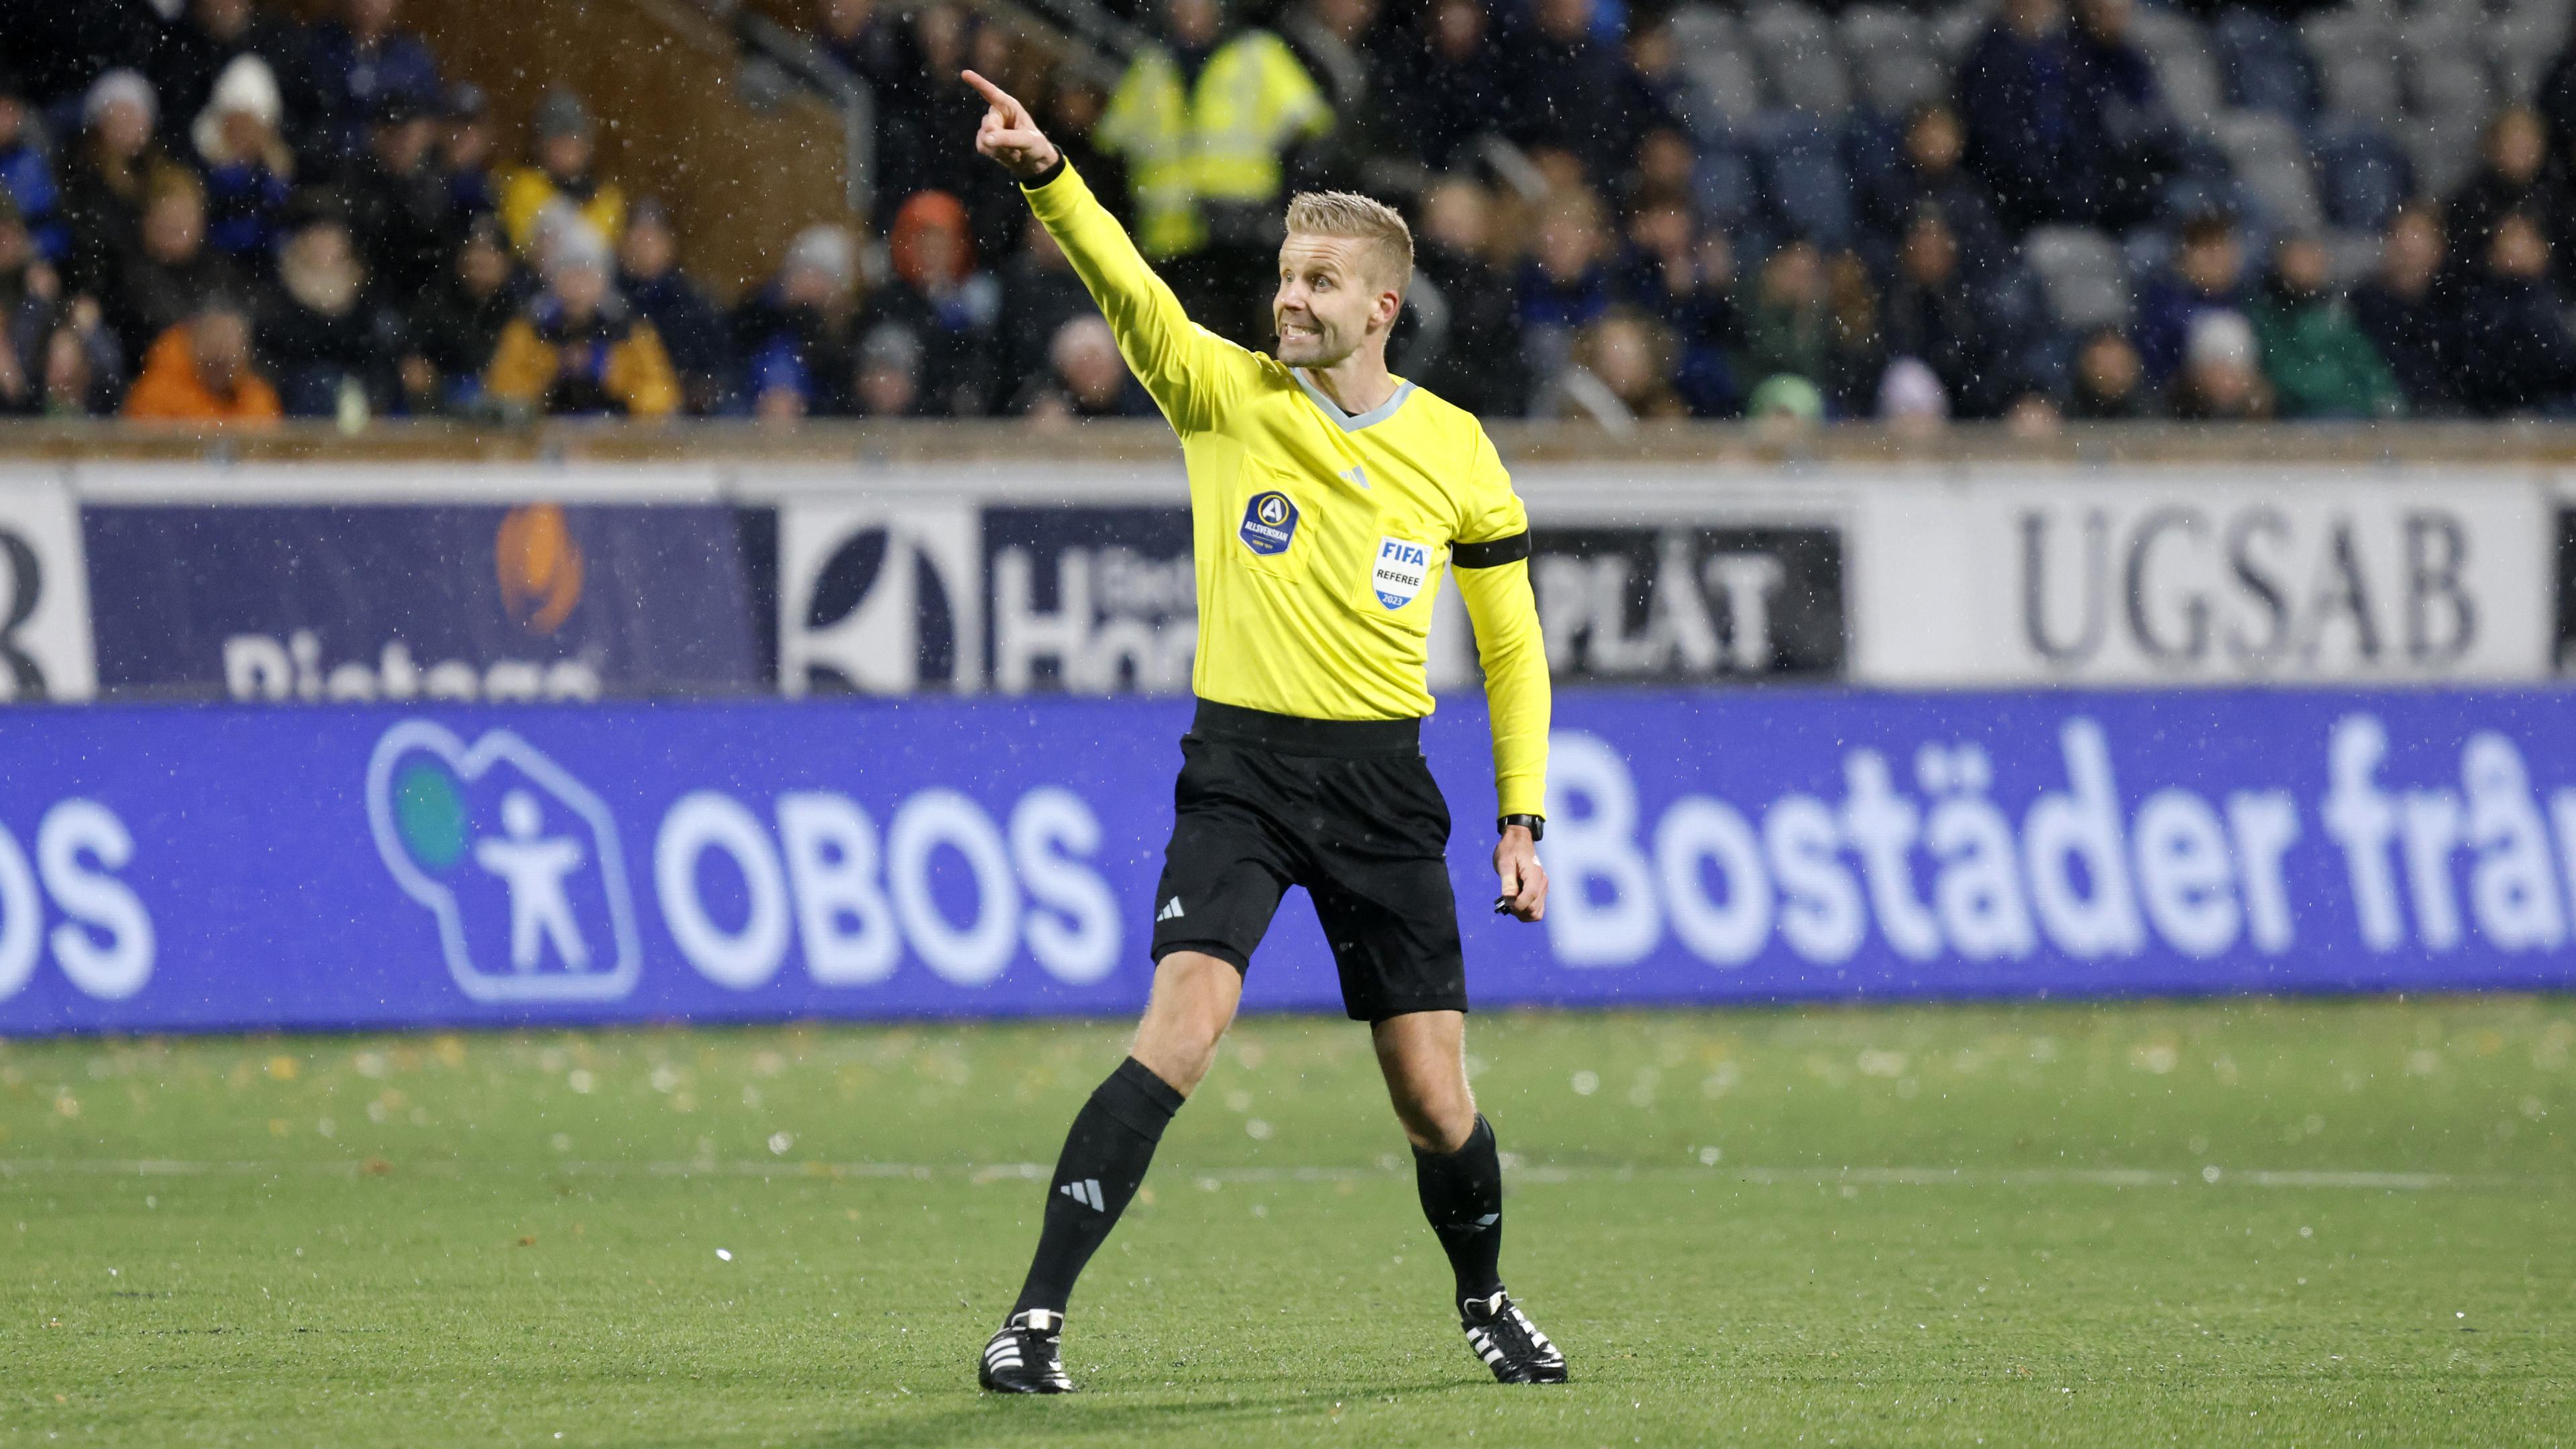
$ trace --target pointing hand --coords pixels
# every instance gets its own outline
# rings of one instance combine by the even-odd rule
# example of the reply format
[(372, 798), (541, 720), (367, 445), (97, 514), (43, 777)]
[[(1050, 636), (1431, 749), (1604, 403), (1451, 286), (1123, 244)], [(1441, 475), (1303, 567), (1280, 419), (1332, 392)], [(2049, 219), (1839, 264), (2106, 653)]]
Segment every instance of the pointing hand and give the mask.
[(1042, 174), (1060, 158), (1057, 148), (1044, 136), (1022, 103), (971, 69), (961, 72), (962, 78), (989, 102), (979, 125), (975, 144), (978, 152), (998, 162), (1017, 179), (1025, 181)]

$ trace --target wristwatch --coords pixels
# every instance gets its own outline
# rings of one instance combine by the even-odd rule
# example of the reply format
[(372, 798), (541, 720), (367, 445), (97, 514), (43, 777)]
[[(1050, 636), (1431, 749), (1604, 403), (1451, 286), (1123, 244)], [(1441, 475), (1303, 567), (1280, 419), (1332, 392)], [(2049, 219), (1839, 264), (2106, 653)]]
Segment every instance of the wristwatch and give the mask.
[(1545, 817), (1533, 814), (1507, 814), (1499, 817), (1497, 823), (1498, 834), (1515, 825), (1527, 828), (1534, 842), (1544, 838)]

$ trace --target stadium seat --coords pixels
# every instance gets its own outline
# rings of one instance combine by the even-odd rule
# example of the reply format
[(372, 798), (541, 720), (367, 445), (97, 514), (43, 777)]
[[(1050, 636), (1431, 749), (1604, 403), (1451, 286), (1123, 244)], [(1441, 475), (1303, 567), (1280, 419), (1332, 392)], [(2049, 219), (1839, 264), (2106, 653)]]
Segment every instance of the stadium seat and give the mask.
[(2389, 125), (2401, 118), (2404, 95), (2403, 66), (2397, 29), (2383, 18), (2347, 7), (2312, 17), (2302, 29), (2309, 49), (2317, 62), (2323, 102), (2328, 111)]
[(1785, 234), (1806, 237), (1828, 247), (1848, 246), (1854, 230), (1852, 190), (1843, 156), (1839, 131), (1797, 113), (1773, 115), (1755, 140), (1756, 175), (1773, 220)]
[(2197, 26), (2176, 12), (2142, 8), (2134, 13), (2130, 36), (2148, 58), (2169, 105), (2186, 129), (2205, 134), (2211, 132), (2222, 107), (2222, 89), (2217, 67)]
[(2314, 117), (2319, 107), (2317, 70), (2297, 31), (2281, 21), (2238, 5), (2221, 12), (2211, 31), (2228, 102), (2235, 107), (2273, 113), (2303, 125)]
[(2396, 135), (2409, 160), (2418, 192), (2431, 196), (2446, 196), (2458, 188), (2477, 167), (2481, 120), (2409, 119), (2398, 126)]
[(1856, 6), (1843, 14), (1839, 24), (1840, 39), (1861, 103), (1885, 117), (1903, 117), (1924, 103), (1943, 97), (1948, 89), (1948, 77), (1942, 61), (1933, 48), (1930, 30), (1920, 18), (1897, 9), (1872, 4)]
[(2217, 124), (2217, 142), (2226, 154), (2244, 195), (2258, 211), (2266, 230), (2308, 233), (2323, 225), (2323, 214), (2305, 143), (2291, 122), (2272, 112), (2239, 109), (2223, 113)]
[(2481, 127), (2497, 103), (2496, 89), (2473, 17), (2455, 13), (2420, 12), (2409, 20), (2401, 35), (2410, 117), (2442, 126)]
[(1714, 143), (1703, 141), (1693, 175), (1693, 200), (1700, 222), (1707, 226), (1736, 230), (1756, 214), (1760, 198), (1752, 159), (1741, 144), (1728, 140)]
[(2323, 239), (2329, 259), (2329, 270), (2334, 286), (2340, 290), (2348, 291), (2369, 279), (2379, 269), (2384, 242), (2379, 234), (2345, 230), (2330, 231)]
[(2320, 127), (2312, 147), (2322, 207), (2329, 225), (2376, 235), (2383, 231), (2397, 209), (2411, 195), (2412, 169), (2405, 151), (2382, 128), (2362, 121), (2336, 121)]
[(1770, 81), (1773, 98), (1778, 106), (1817, 119), (1837, 119), (1851, 108), (1852, 84), (1825, 18), (1816, 10), (1785, 0), (1778, 0), (1749, 9), (1742, 28)]
[(2131, 297), (2122, 250), (2110, 236), (2090, 228), (2044, 227), (2033, 230), (2025, 239), (2024, 254), (2038, 278), (2050, 310), (2062, 328), (2079, 333), (2106, 326), (2126, 327), (2131, 317)]
[(2483, 32), (2486, 54), (2505, 103), (2526, 104), (2534, 98), (2540, 82), (2568, 37), (2570, 17), (2565, 8), (2552, 4), (2525, 5), (2488, 19)]
[(1763, 105), (1764, 86), (1734, 15), (1710, 5), (1692, 3), (1674, 12), (1672, 25), (1678, 62), (1686, 77), (1731, 128), (1750, 124)]
[(1934, 52), (1945, 71), (1953, 71), (1995, 20), (1995, 7), (1990, 0), (1969, 0), (1937, 13), (1930, 21), (1928, 35)]

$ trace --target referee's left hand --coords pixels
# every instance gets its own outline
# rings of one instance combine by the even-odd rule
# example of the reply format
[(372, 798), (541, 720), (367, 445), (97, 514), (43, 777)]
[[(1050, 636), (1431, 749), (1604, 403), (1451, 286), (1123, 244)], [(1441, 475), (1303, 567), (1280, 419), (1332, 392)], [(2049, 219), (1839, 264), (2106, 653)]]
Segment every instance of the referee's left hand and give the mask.
[(1493, 854), (1499, 882), (1498, 905), (1520, 921), (1535, 922), (1543, 918), (1548, 887), (1547, 874), (1537, 855), (1533, 838), (1527, 826), (1515, 825), (1505, 828)]

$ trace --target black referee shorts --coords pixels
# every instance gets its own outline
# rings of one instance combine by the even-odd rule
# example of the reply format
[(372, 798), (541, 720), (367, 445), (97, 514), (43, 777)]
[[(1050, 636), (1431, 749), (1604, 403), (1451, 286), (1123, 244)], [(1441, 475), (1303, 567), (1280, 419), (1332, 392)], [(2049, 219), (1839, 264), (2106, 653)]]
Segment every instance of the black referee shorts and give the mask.
[(1444, 853), (1452, 821), (1420, 751), (1418, 720), (1337, 722), (1283, 716), (1202, 700), (1182, 746), (1185, 762), (1176, 786), (1176, 819), (1156, 897), (1152, 956), (1195, 949), (1246, 969), (1287, 887), (1305, 887), (1334, 953), (1347, 1013), (1370, 1023), (1411, 1012), (1467, 1009), (1461, 941)]

